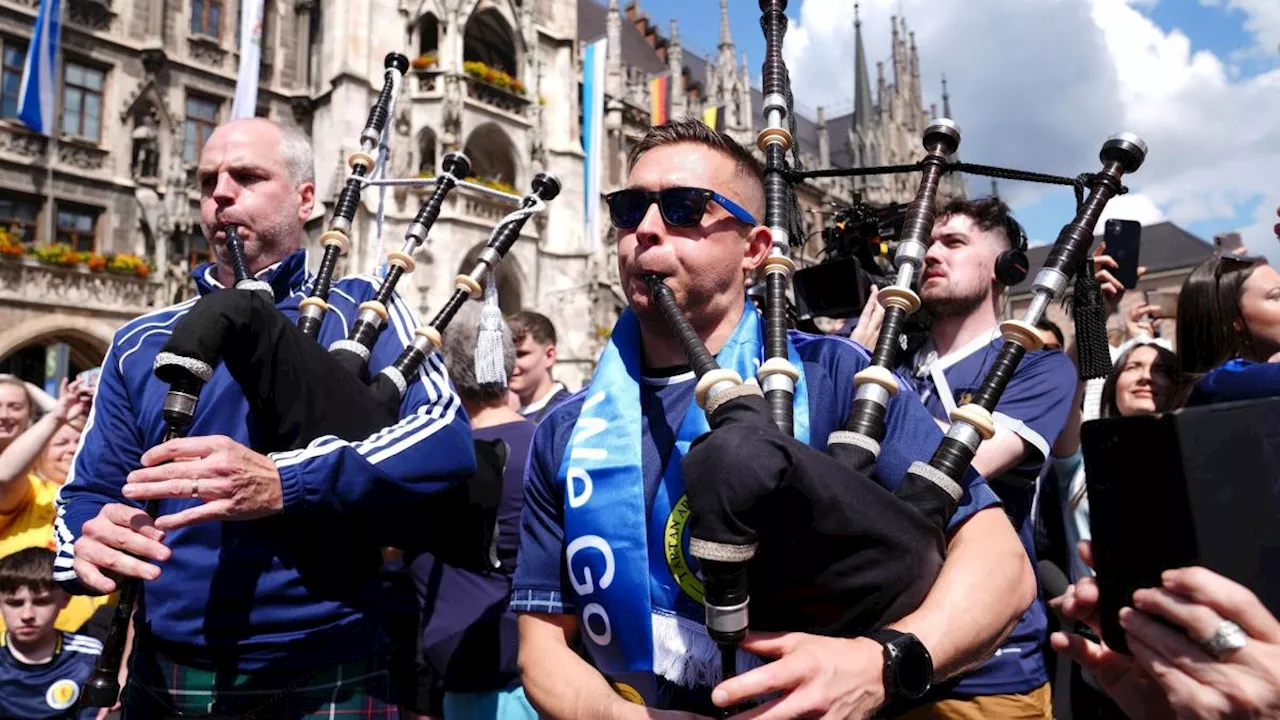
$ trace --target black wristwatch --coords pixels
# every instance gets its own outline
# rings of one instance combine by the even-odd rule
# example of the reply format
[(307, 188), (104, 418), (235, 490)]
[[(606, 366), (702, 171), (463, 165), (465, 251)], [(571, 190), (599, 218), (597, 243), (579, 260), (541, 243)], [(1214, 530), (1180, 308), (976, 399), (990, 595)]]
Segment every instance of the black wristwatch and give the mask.
[(888, 700), (917, 700), (926, 694), (932, 686), (933, 676), (933, 661), (927, 649), (915, 635), (887, 628), (868, 632), (865, 636), (880, 643), (884, 649), (884, 682)]

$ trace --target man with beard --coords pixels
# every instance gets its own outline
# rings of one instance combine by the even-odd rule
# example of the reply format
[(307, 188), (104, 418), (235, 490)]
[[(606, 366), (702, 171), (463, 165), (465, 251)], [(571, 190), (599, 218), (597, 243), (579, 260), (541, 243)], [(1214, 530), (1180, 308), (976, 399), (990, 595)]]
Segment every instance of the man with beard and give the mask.
[[(932, 319), (929, 341), (912, 357), (906, 358), (902, 374), (914, 379), (918, 394), (945, 431), (952, 410), (968, 402), (987, 377), (1003, 342), (998, 326), (1003, 291), (1021, 281), (1026, 273), (1026, 236), (1003, 202), (994, 197), (975, 200), (953, 200), (939, 210), (919, 287), (922, 304)], [(981, 444), (972, 466), (988, 479), (1018, 532), (1031, 561), (1035, 564), (1031, 513), (1036, 481), (1054, 441), (1065, 425), (1076, 386), (1076, 370), (1067, 355), (1054, 349), (1028, 352), (1017, 368), (993, 412), (996, 434)], [(992, 659), (937, 691), (939, 701), (909, 714), (909, 718), (971, 718), (994, 717), (1051, 718), (1052, 712), (1048, 676), (1042, 654), (1046, 639), (1046, 616), (1043, 601), (1036, 599)], [(861, 345), (873, 348), (883, 312), (869, 306), (851, 337)]]
[[(85, 435), (58, 503), (56, 580), (74, 593), (112, 593), (122, 577), (144, 579), (142, 600), (134, 617), (136, 636), (122, 702), (128, 717), (216, 716), (393, 718), (379, 599), (379, 528), (394, 523), (390, 515), (408, 493), (419, 498), (466, 480), (475, 469), (468, 420), (437, 356), (408, 384), (397, 423), (363, 439), (320, 438), (302, 450), (261, 454), (250, 447), (255, 418), (241, 388), (220, 363), (202, 389), (188, 436), (166, 442), (162, 408), (168, 387), (153, 375), (153, 362), (193, 300), (136, 319), (118, 331), (105, 359)], [(254, 118), (225, 123), (207, 139), (197, 169), (202, 227), (217, 259), (193, 272), (201, 296), (230, 291), (234, 278), (226, 241), (228, 226), (239, 226), (249, 272), (272, 289), (277, 309), (293, 320), (314, 279), (307, 273), (303, 226), (315, 205), (314, 160), (306, 137), (268, 120)], [(325, 347), (346, 336), (346, 322), (376, 293), (377, 279), (356, 275), (334, 282), (318, 340)], [(386, 303), (390, 316), (370, 354), (369, 369), (375, 373), (398, 358), (417, 323), (408, 307), (395, 295)], [(160, 504), (154, 519), (141, 509), (152, 498)]]

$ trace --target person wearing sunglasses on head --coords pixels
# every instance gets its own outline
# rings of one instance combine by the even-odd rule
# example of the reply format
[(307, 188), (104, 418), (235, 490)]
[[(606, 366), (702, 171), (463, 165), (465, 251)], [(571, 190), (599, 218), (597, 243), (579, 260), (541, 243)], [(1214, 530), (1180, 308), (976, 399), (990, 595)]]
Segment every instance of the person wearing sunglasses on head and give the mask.
[(1187, 277), (1180, 291), (1177, 310), (1177, 345), (1184, 373), (1184, 391), (1187, 406), (1194, 406), (1280, 395), (1280, 274), (1261, 257), (1238, 255), (1223, 255), (1206, 260)]
[[(626, 187), (606, 197), (618, 241), (618, 271), (629, 307), (615, 326), (589, 386), (548, 413), (536, 432), (526, 478), (522, 537), (511, 605), (520, 616), (520, 662), (526, 694), (543, 718), (692, 718), (719, 715), (719, 708), (779, 692), (785, 696), (769, 717), (811, 717), (839, 708), (841, 717), (867, 717), (893, 695), (885, 688), (889, 653), (877, 640), (789, 634), (750, 634), (742, 650), (776, 660), (714, 686), (720, 656), (703, 628), (702, 581), (688, 547), (687, 510), (681, 510), (681, 455), (706, 419), (694, 398), (695, 378), (680, 344), (654, 303), (645, 276), (660, 275), (700, 339), (724, 367), (763, 362), (763, 319), (747, 297), (746, 278), (761, 268), (770, 251), (771, 233), (762, 223), (765, 201), (760, 168), (748, 150), (696, 120), (677, 120), (652, 129), (630, 152)], [(985, 481), (975, 472), (966, 477), (965, 492), (948, 532), (948, 554), (942, 572), (921, 607), (893, 626), (918, 640), (932, 659), (934, 676), (944, 680), (990, 654), (1035, 596), (1034, 576), (1013, 529)], [(843, 337), (788, 333), (789, 351), (802, 375), (796, 385), (796, 434), (818, 449), (847, 421), (855, 397), (854, 374), (870, 365), (868, 354)], [(889, 403), (877, 481), (893, 488), (913, 462), (929, 459), (942, 434), (914, 393), (898, 393)], [(581, 457), (608, 458), (588, 476), (568, 460)]]

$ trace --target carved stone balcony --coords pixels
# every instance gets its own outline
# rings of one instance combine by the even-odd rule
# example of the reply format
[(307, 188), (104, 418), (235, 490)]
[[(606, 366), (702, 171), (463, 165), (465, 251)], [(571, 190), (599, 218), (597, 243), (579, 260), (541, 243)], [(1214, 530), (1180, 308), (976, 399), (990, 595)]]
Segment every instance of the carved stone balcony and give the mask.
[[(77, 172), (99, 172), (106, 169), (109, 156), (108, 150), (90, 140), (63, 136), (57, 142), (57, 166)], [(0, 123), (0, 151), (27, 160), (36, 160), (42, 168), (46, 156), (48, 139), (15, 122)]]
[(107, 31), (116, 17), (108, 0), (70, 0), (68, 7), (68, 14), (70, 22), (92, 31)]
[(530, 101), (521, 96), (473, 78), (469, 77), (466, 80), (466, 92), (467, 98), (522, 118), (525, 117)]
[(416, 89), (416, 94), (429, 95), (438, 95), (444, 92), (443, 82), (444, 72), (436, 68), (429, 68), (425, 69), (416, 69), (411, 71), (410, 75)]
[(160, 307), (163, 295), (163, 283), (153, 277), (148, 278), (48, 265), (26, 258), (20, 260), (4, 258), (0, 260), (0, 302), (48, 308), (87, 310), (129, 318)]
[(31, 131), (16, 122), (0, 125), (0, 151), (28, 159), (41, 158), (45, 156), (47, 149), (47, 138)]
[(107, 161), (108, 151), (92, 142), (78, 139), (62, 138), (58, 144), (58, 163), (81, 171), (97, 171), (103, 169)]

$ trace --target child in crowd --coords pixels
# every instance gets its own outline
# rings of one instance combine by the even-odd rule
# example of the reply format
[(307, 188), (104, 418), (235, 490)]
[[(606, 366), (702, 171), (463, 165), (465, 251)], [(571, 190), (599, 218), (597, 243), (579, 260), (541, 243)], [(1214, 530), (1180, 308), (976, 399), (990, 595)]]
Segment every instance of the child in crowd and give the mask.
[(98, 709), (79, 707), (81, 692), (95, 665), (102, 648), (101, 642), (91, 637), (59, 631), (53, 626), (58, 614), (67, 604), (69, 597), (53, 580), (54, 552), (41, 547), (23, 549), (0, 560), (0, 612), (8, 629), (0, 638), (0, 717), (36, 720), (57, 719), (90, 720), (98, 715)]

